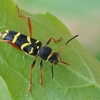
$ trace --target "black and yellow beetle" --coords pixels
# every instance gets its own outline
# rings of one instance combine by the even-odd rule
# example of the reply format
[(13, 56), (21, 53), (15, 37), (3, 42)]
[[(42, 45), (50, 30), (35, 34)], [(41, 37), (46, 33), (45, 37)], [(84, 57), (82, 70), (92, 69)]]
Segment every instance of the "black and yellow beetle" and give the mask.
[(17, 5), (18, 15), (19, 17), (26, 18), (28, 23), (28, 25), (30, 36), (27, 36), (21, 33), (10, 30), (7, 30), (1, 33), (1, 36), (3, 40), (0, 40), (0, 42), (6, 42), (13, 46), (15, 48), (21, 51), (23, 51), (30, 55), (35, 56), (36, 58), (33, 62), (30, 68), (30, 83), (28, 92), (31, 92), (32, 88), (32, 70), (37, 60), (38, 55), (41, 59), (40, 66), (40, 82), (41, 86), (43, 84), (42, 81), (42, 60), (48, 61), (52, 64), (51, 68), (52, 74), (52, 79), (54, 75), (53, 71), (53, 67), (55, 64), (56, 66), (58, 62), (60, 62), (64, 64), (68, 65), (68, 63), (63, 61), (62, 60), (60, 54), (60, 52), (64, 49), (67, 44), (68, 43), (73, 39), (77, 37), (78, 35), (75, 36), (68, 40), (60, 50), (59, 52), (55, 52), (48, 46), (47, 46), (50, 42), (52, 40), (55, 42), (57, 42), (61, 40), (61, 38), (60, 38), (57, 40), (56, 41), (53, 37), (49, 38), (49, 40), (47, 41), (45, 46), (42, 46), (42, 42), (36, 39), (33, 39), (32, 36), (32, 28), (31, 24), (30, 17), (22, 15), (20, 15), (19, 9)]

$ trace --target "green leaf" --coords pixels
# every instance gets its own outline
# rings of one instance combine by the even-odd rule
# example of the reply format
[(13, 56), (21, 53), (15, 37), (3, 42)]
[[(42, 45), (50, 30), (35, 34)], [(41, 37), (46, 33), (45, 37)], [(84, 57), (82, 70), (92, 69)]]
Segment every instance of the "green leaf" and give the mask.
[[(41, 59), (38, 56), (38, 60), (33, 70), (33, 86), (31, 94), (28, 94), (29, 80), (29, 76), (30, 66), (33, 61), (34, 61), (35, 57), (31, 57), (22, 52), (19, 51), (14, 48), (8, 44), (6, 43), (0, 43), (0, 74), (5, 81), (8, 87), (10, 93), (13, 100), (99, 100), (100, 98), (100, 63), (83, 49), (79, 42), (75, 39), (76, 40), (71, 41), (61, 53), (61, 54), (63, 61), (64, 61), (68, 62), (69, 66), (66, 66), (60, 63), (59, 62), (58, 66), (54, 66), (54, 77), (52, 80), (51, 76), (51, 72), (50, 68), (51, 64), (48, 62), (43, 61), (43, 67), (42, 71), (43, 77), (43, 87), (41, 87), (39, 83), (40, 79), (39, 74), (39, 64)], [(68, 39), (72, 37), (72, 36), (67, 28), (54, 16), (47, 12), (44, 14), (35, 14), (33, 15), (21, 10), (22, 14), (30, 16), (32, 23), (33, 33), (33, 37), (42, 41), (43, 45), (45, 44), (48, 38), (53, 37), (56, 39), (63, 37), (62, 41), (58, 43), (55, 43), (51, 42), (49, 46), (56, 51), (59, 51), (60, 49)], [(29, 35), (27, 23), (27, 20), (23, 18), (18, 18), (18, 16), (16, 6), (11, 0), (0, 0), (0, 30), (1, 32), (7, 29), (10, 30), (14, 30), (20, 32), (24, 34)]]

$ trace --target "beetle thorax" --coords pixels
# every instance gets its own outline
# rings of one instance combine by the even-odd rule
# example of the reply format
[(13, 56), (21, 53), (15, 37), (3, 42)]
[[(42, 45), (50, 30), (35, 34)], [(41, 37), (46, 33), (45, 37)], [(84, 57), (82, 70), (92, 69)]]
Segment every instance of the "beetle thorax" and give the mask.
[(44, 60), (46, 61), (50, 61), (50, 62), (55, 64), (56, 65), (59, 61), (59, 54), (57, 52), (53, 52), (53, 51), (50, 47), (46, 46), (42, 46), (39, 50), (38, 55), (39, 56)]

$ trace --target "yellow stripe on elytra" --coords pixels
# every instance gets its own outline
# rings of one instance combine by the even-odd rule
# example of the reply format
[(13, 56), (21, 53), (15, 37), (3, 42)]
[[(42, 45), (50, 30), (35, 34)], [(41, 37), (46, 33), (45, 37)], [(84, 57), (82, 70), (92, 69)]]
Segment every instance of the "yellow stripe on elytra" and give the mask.
[(12, 43), (15, 43), (17, 39), (20, 34), (21, 33), (17, 33), (14, 37)]
[(33, 48), (32, 47), (29, 53), (30, 55), (33, 51)]
[(30, 38), (28, 35), (27, 40), (30, 44), (31, 43)]
[(10, 31), (8, 30), (4, 31), (7, 33)]
[(3, 33), (2, 38), (4, 38), (9, 32), (9, 30), (7, 30)]
[(8, 33), (4, 33), (2, 36), (3, 39), (7, 34)]
[(27, 37), (27, 41), (30, 43), (24, 43), (21, 47), (22, 51), (23, 49), (23, 48), (31, 44), (30, 37)]
[(40, 41), (38, 40), (34, 43), (38, 43)]
[(52, 56), (53, 52), (53, 50), (47, 58), (46, 61)]
[(39, 49), (39, 46), (37, 46), (37, 49)]

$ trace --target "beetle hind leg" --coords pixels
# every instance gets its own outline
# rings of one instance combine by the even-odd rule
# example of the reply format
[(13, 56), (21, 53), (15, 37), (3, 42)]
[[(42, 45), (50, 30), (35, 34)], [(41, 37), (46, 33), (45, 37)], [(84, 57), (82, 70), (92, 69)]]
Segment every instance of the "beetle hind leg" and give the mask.
[(8, 40), (0, 40), (0, 42), (7, 42), (8, 43), (18, 50), (22, 51), (21, 50), (17, 45), (16, 45), (10, 41)]
[(28, 93), (30, 93), (32, 89), (32, 70), (34, 67), (37, 60), (37, 56), (36, 58), (33, 62), (30, 67), (30, 79), (29, 86)]

